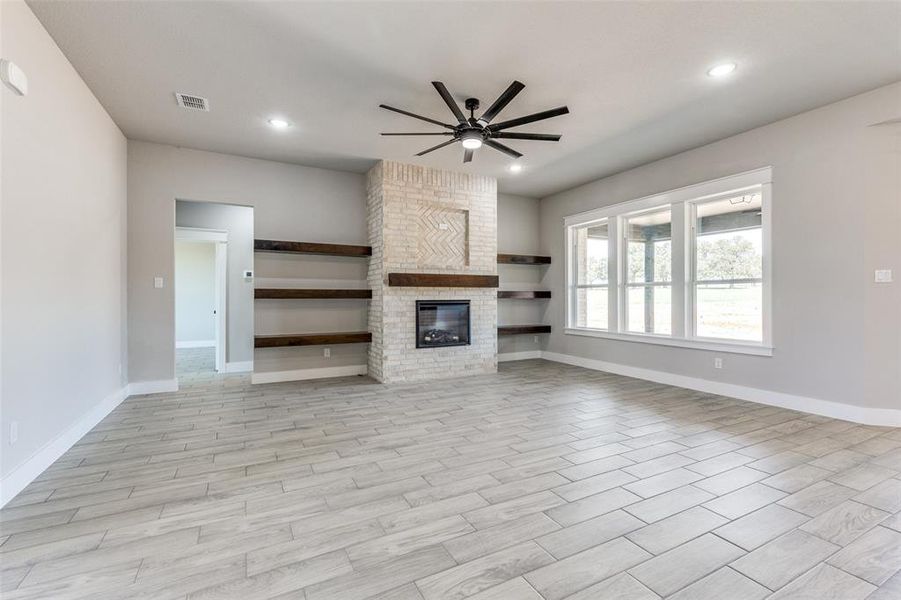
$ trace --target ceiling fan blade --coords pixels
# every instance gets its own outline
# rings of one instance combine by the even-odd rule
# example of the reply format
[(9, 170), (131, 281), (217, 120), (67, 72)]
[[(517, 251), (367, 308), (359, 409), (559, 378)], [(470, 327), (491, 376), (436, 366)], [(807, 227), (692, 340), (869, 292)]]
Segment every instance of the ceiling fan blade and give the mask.
[(523, 133), (509, 132), (511, 133), (499, 132), (492, 135), (493, 138), (508, 139), (533, 140), (534, 141), (553, 141), (555, 142), (560, 140), (562, 136), (554, 134), (545, 134)]
[(441, 148), (456, 142), (456, 139), (452, 139), (427, 149), (416, 154), (416, 156), (422, 156), (433, 151)]
[(471, 149), (465, 149), (464, 154), (463, 162), (466, 163), (471, 162), (473, 157), (474, 151)]
[(454, 126), (426, 117), (419, 115), (400, 109), (389, 106), (384, 104), (379, 104), (380, 107), (391, 111), (418, 119), (438, 125), (450, 129), (454, 129)]
[(442, 82), (438, 81), (433, 81), (432, 84), (441, 96), (459, 122), (460, 123), (465, 125), (469, 122), (450, 93)]
[(453, 135), (453, 132), (449, 131), (447, 132), (415, 132), (393, 133), (382, 133), (379, 135), (386, 136), (444, 136)]
[(486, 139), (482, 142), (486, 145), (493, 148), (514, 158), (519, 158), (523, 156), (522, 154), (510, 148), (491, 139)]
[(497, 131), (514, 127), (562, 115), (569, 113), (568, 107), (561, 107), (506, 121), (487, 127), (492, 131)]
[(477, 121), (482, 127), (487, 126), (506, 106), (525, 86), (520, 82), (515, 80), (494, 102)]

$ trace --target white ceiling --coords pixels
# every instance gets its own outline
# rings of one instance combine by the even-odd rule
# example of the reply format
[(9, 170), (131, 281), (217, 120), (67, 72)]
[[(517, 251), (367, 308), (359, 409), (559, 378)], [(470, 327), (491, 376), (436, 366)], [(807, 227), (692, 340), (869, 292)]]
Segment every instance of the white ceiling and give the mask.
[[(420, 2), (65, 2), (30, 0), (31, 7), (128, 138), (362, 173), (379, 157), (497, 176), (501, 191), (539, 197), (901, 79), (901, 2), (868, 3), (848, 2), (570, 3)], [(524, 155), (524, 171), (516, 176), (505, 171), (510, 159), (486, 147), (476, 152), (475, 162), (464, 166), (459, 144), (417, 159), (413, 154), (438, 142), (433, 138), (382, 138), (379, 131), (434, 131), (440, 128), (377, 108), (382, 102), (448, 122), (451, 114), (428, 82), (442, 79), (459, 100), (478, 96), (484, 109), (515, 78), (527, 85), (497, 120), (503, 120), (566, 104), (572, 113), (518, 130), (564, 134), (561, 143), (508, 141)], [(190, 112), (178, 107), (172, 94), (177, 90), (210, 98), (211, 113)], [(725, 60), (737, 61), (739, 69), (724, 81), (706, 77), (706, 68)], [(288, 131), (274, 132), (265, 121), (276, 114), (295, 124)]]

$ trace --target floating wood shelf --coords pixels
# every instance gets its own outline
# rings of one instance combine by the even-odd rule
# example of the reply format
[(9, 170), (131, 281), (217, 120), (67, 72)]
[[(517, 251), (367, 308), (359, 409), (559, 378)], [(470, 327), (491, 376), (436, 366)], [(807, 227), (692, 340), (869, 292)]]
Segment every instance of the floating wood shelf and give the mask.
[(284, 288), (256, 288), (254, 294), (256, 299), (372, 299), (372, 291), (368, 289), (306, 289)]
[(370, 246), (323, 243), (268, 240), (256, 239), (254, 243), (254, 249), (258, 252), (284, 253), (363, 257), (371, 256), (372, 250)]
[(524, 255), (512, 254), (498, 254), (497, 259), (498, 264), (540, 265), (549, 264), (551, 263), (551, 257), (547, 256)]
[(388, 273), (388, 285), (402, 287), (443, 287), (466, 288), (498, 288), (498, 276), (458, 274), (430, 274), (408, 273)]
[(551, 298), (551, 292), (546, 290), (538, 291), (511, 291), (507, 290), (501, 291), (499, 290), (497, 294), (499, 299), (503, 298), (514, 299), (546, 299)]
[(341, 332), (337, 333), (321, 333), (299, 334), (277, 335), (255, 336), (255, 348), (261, 348), (340, 344), (363, 343), (371, 343), (372, 335), (368, 332)]
[(498, 326), (497, 333), (499, 336), (503, 336), (524, 334), (528, 334), (551, 333), (551, 325), (509, 325), (507, 326)]

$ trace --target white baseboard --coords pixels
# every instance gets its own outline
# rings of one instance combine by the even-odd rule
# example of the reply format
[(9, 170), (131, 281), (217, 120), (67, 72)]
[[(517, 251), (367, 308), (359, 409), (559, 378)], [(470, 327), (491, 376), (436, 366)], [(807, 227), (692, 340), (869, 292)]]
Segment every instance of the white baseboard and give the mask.
[(862, 407), (830, 401), (692, 377), (558, 353), (542, 351), (540, 357), (548, 360), (655, 382), (739, 399), (847, 421), (870, 425), (894, 427), (901, 427), (901, 410)]
[(228, 373), (232, 373), (249, 372), (253, 371), (253, 361), (242, 361), (238, 362), (227, 362), (225, 372)]
[(111, 394), (90, 410), (61, 434), (46, 444), (27, 460), (16, 468), (0, 482), (0, 507), (5, 505), (68, 450), (128, 397), (135, 395), (178, 391), (177, 379), (167, 380), (136, 382), (131, 383)]
[(190, 348), (213, 347), (217, 346), (215, 340), (201, 340), (197, 341), (176, 341), (176, 348)]
[(178, 379), (172, 379), (170, 380), (142, 381), (138, 382), (132, 382), (128, 384), (128, 396), (172, 392), (178, 391)]
[(506, 362), (542, 358), (542, 352), (539, 350), (532, 350), (528, 351), (523, 351), (504, 353), (499, 353), (497, 356), (498, 362)]
[(16, 468), (0, 482), (0, 507), (5, 505), (68, 450), (122, 402), (128, 395), (128, 385), (109, 395), (64, 431), (37, 451), (27, 460)]
[(345, 366), (301, 369), (283, 371), (261, 372), (254, 372), (251, 377), (251, 384), (257, 384), (282, 382), (361, 375), (366, 375), (368, 371), (367, 365), (349, 365)]

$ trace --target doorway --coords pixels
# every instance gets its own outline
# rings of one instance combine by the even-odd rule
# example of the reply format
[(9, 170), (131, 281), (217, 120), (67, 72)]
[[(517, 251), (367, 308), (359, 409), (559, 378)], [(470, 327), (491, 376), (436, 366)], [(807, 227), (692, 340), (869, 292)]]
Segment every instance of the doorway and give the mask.
[(188, 227), (176, 227), (175, 252), (176, 376), (217, 372), (226, 373), (227, 339), (227, 256), (228, 232), (219, 230)]

